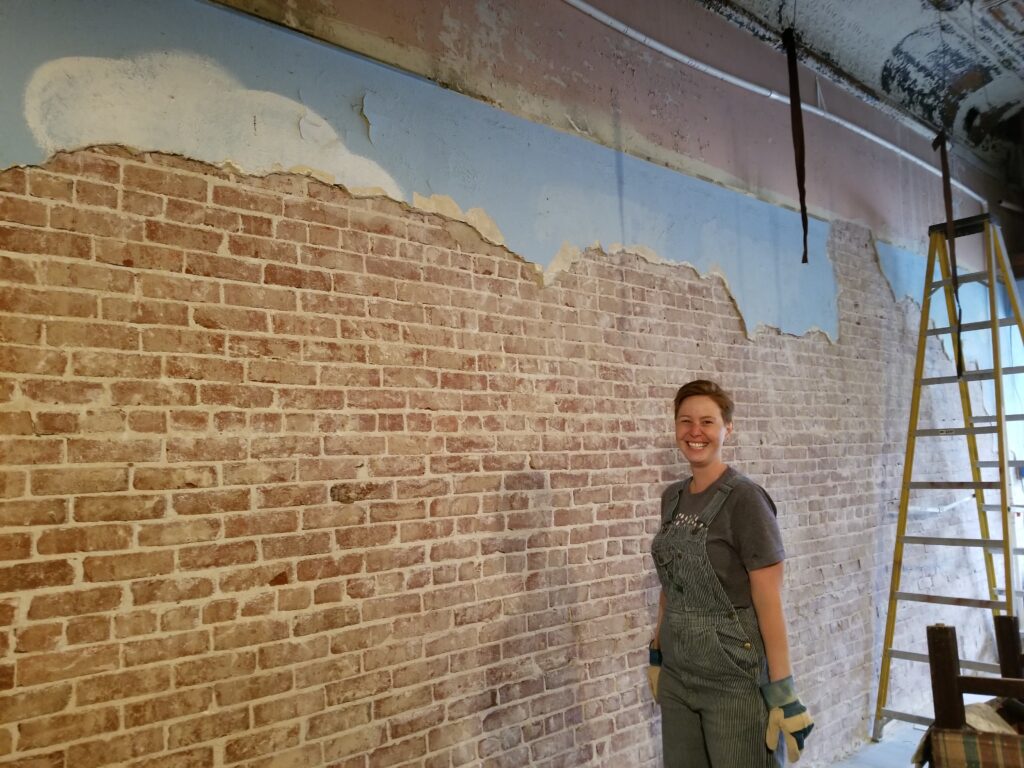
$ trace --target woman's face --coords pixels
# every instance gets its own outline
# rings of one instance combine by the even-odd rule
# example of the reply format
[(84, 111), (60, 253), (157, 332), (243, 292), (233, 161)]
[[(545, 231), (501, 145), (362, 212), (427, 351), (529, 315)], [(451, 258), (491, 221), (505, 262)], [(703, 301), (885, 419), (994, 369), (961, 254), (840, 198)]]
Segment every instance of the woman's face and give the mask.
[(732, 431), (732, 424), (724, 422), (719, 406), (711, 397), (703, 395), (694, 395), (687, 398), (680, 403), (675, 422), (675, 433), (677, 445), (692, 468), (710, 467), (722, 463), (722, 446), (725, 439)]

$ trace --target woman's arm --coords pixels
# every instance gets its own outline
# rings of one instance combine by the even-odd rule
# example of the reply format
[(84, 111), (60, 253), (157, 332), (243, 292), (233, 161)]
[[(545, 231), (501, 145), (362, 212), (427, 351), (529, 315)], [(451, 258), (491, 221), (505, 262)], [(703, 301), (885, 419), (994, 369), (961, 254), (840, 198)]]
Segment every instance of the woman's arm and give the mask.
[(792, 675), (787, 633), (782, 601), (783, 569), (783, 561), (775, 564), (749, 572), (752, 602), (758, 621), (759, 628), (764, 642), (768, 665), (770, 682), (780, 680)]
[(655, 649), (660, 649), (660, 627), (664, 616), (666, 601), (664, 589), (661, 589), (659, 599), (659, 604), (654, 636), (651, 647)]

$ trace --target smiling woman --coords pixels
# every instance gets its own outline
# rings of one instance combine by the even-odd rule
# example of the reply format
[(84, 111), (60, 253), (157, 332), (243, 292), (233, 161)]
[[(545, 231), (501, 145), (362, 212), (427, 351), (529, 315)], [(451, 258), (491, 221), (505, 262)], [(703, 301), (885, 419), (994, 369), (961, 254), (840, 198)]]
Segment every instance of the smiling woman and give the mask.
[(724, 442), (733, 431), (733, 399), (712, 381), (696, 380), (681, 387), (674, 398), (676, 444), (690, 465), (692, 476), (670, 485), (662, 496), (662, 526), (651, 547), (662, 588), (655, 637), (651, 644), (651, 689), (662, 710), (662, 736), (665, 767), (725, 768), (742, 765), (754, 768), (780, 765), (786, 752), (795, 761), (814, 723), (795, 694), (781, 597), (784, 553), (773, 501), (762, 488), (727, 465), (722, 456)]

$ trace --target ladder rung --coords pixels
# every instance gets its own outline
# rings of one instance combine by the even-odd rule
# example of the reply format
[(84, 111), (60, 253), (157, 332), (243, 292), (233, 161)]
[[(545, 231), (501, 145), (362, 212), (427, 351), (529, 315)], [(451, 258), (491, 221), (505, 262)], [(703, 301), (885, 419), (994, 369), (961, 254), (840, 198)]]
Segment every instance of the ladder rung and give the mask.
[[(989, 276), (987, 272), (976, 272), (974, 273), (966, 273), (958, 276), (958, 284), (972, 283), (977, 282), (987, 282)], [(943, 280), (931, 281), (929, 284), (930, 291), (934, 291), (947, 285), (952, 285), (952, 278)]]
[[(998, 418), (997, 416), (984, 415), (972, 417), (972, 423), (978, 424), (983, 423), (992, 423), (997, 422)], [(1019, 421), (1024, 421), (1024, 414), (1010, 414), (1008, 415), (1004, 415), (1003, 419), (1008, 422)]]
[[(953, 220), (954, 232), (954, 237), (957, 238), (973, 234), (977, 234), (984, 231), (984, 225), (992, 220), (990, 213), (983, 213), (974, 216)], [(930, 225), (928, 230), (929, 234), (946, 234), (947, 224), (944, 222)]]
[(966, 427), (950, 428), (920, 429), (915, 431), (915, 437), (921, 437), (954, 436), (959, 435), (972, 435), (997, 434), (997, 427), (993, 426), (989, 427)]
[[(963, 323), (960, 325), (959, 332), (963, 333), (982, 330), (987, 330), (991, 329), (991, 321), (976, 321), (978, 322)], [(926, 331), (926, 335), (933, 336), (952, 333), (953, 329), (950, 325), (942, 327), (932, 328)], [(998, 327), (1007, 327), (1016, 325), (1016, 320), (1012, 317), (998, 319)]]
[[(980, 468), (1000, 468), (1000, 462), (996, 461), (977, 461), (976, 466)], [(1020, 460), (1009, 460), (1007, 463), (1008, 467), (1020, 467), (1024, 466), (1024, 461)]]
[[(995, 663), (960, 659), (960, 668), (969, 670), (999, 674), (1001, 670), (999, 665)], [(891, 649), (890, 654), (891, 658), (901, 659), (910, 661), (928, 663), (930, 657), (925, 653), (921, 653)]]
[(891, 720), (898, 720), (925, 726), (930, 726), (934, 723), (934, 718), (921, 716), (889, 709), (881, 709), (882, 716)]
[(909, 488), (913, 490), (923, 490), (927, 489), (938, 490), (968, 490), (972, 489), (991, 490), (998, 490), (1000, 487), (1000, 483), (995, 481), (916, 481), (909, 483)]
[[(986, 504), (982, 507), (985, 512), (1002, 512), (1002, 506), (998, 504)], [(1021, 505), (1008, 505), (1010, 510), (1019, 510), (1023, 508)]]
[[(970, 381), (995, 379), (995, 372), (991, 369), (985, 369), (973, 371), (965, 371), (964, 375), (964, 379)], [(944, 376), (942, 377), (921, 378), (921, 385), (929, 385), (949, 383), (958, 383), (957, 376)], [(1015, 366), (1011, 367), (1005, 367), (1001, 370), (1004, 376), (1024, 373), (1024, 366)]]
[(997, 609), (1004, 607), (1004, 602), (981, 599), (953, 597), (904, 592), (897, 592), (893, 597), (897, 600), (949, 605), (963, 607), (971, 607)]
[(930, 537), (926, 536), (904, 536), (902, 541), (906, 544), (931, 545), (940, 546), (971, 547), (977, 547), (981, 548), (1001, 551), (1003, 548), (1003, 540), (999, 539), (964, 538)]

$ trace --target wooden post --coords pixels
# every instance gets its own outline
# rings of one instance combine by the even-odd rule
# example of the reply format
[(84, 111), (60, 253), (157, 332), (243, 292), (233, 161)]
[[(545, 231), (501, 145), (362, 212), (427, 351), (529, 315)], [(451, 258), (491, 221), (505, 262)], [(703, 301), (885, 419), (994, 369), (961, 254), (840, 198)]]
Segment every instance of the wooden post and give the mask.
[(965, 724), (965, 715), (959, 683), (960, 668), (956, 632), (954, 627), (942, 625), (927, 626), (927, 639), (933, 701), (935, 713), (934, 725), (938, 728), (951, 729), (962, 729)]
[(1024, 661), (1022, 661), (1022, 651), (1019, 620), (1018, 616), (1000, 615), (994, 617), (996, 641), (1001, 676), (1005, 678), (1024, 678)]

